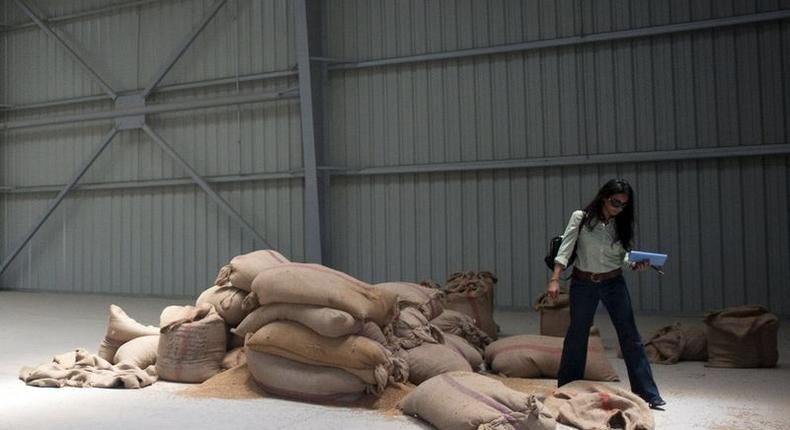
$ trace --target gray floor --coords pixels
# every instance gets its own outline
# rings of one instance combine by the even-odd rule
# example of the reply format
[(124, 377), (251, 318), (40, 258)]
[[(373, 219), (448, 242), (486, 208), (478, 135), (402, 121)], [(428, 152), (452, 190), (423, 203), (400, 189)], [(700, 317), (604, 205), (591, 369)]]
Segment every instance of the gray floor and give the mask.
[[(185, 398), (175, 393), (187, 385), (161, 382), (140, 390), (76, 389), (49, 389), (29, 387), (16, 378), (21, 366), (45, 363), (54, 355), (80, 346), (95, 352), (105, 332), (109, 303), (118, 304), (141, 323), (157, 325), (160, 310), (171, 304), (189, 304), (184, 300), (174, 300), (112, 296), (53, 294), (0, 291), (0, 430), (23, 429), (78, 428), (82, 430), (177, 427), (195, 429), (271, 429), (290, 428), (331, 429), (411, 429), (430, 428), (417, 420), (406, 417), (387, 417), (373, 412), (315, 405), (276, 399), (232, 400)], [(699, 362), (682, 363), (671, 366), (654, 366), (654, 373), (668, 405), (666, 411), (654, 413), (658, 429), (790, 429), (790, 410), (787, 406), (790, 395), (790, 330), (783, 326), (780, 330), (780, 363), (777, 369), (709, 369)], [(506, 334), (537, 333), (537, 315), (532, 312), (498, 312), (496, 319)], [(614, 332), (605, 313), (596, 318), (613, 364), (622, 377), (626, 376), (623, 361), (616, 358)], [(692, 323), (702, 319), (644, 316), (638, 319), (643, 336), (662, 326), (677, 321)]]

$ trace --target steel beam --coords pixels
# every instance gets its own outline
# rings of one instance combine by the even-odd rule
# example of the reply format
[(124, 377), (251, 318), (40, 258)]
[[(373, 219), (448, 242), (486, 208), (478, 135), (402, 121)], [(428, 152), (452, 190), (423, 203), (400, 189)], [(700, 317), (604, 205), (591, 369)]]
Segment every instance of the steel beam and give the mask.
[(157, 114), (161, 113), (182, 111), (252, 103), (277, 100), (285, 98), (296, 98), (299, 94), (291, 94), (292, 88), (276, 92), (264, 92), (220, 97), (201, 100), (151, 105), (140, 107), (101, 112), (97, 112), (29, 120), (25, 120), (0, 123), (0, 130), (16, 129), (77, 122), (118, 118), (127, 116)]
[(90, 74), (108, 95), (113, 100), (118, 97), (113, 90), (109, 84), (100, 76), (98, 72), (91, 67), (65, 40), (56, 33), (36, 15), (34, 11), (22, 0), (14, 0), (19, 7), (24, 11), (24, 13), (34, 21), (36, 25), (63, 47), (82, 68)]
[[(133, 8), (139, 6), (144, 6), (149, 4), (162, 2), (164, 0), (138, 0), (136, 1), (125, 1), (125, 2), (89, 10), (59, 16), (46, 19), (45, 22), (50, 25), (75, 20), (82, 18), (87, 17), (105, 14), (119, 10)], [(35, 26), (35, 23), (19, 23), (17, 24), (1, 25), (0, 32), (7, 32), (16, 31)]]
[[(166, 187), (187, 186), (192, 186), (196, 185), (191, 178), (180, 177), (178, 178), (169, 178), (146, 180), (120, 181), (81, 184), (75, 186), (73, 190), (82, 192), (89, 191), (112, 191), (134, 189), (150, 189)], [(292, 170), (294, 171), (278, 172), (255, 173), (236, 175), (220, 175), (203, 177), (208, 184), (229, 184), (266, 181), (271, 180), (292, 179), (303, 178), (302, 170)], [(0, 194), (34, 194), (59, 192), (65, 185), (40, 185), (36, 186), (0, 186)]]
[(146, 88), (142, 91), (141, 96), (145, 99), (186, 51), (195, 39), (215, 16), (227, 0), (218, 0), (210, 7), (209, 11), (181, 44), (176, 49), (171, 56), (162, 66), (155, 76)]
[(313, 89), (316, 84), (311, 72), (312, 65), (310, 59), (311, 43), (309, 29), (307, 0), (294, 0), (294, 10), (296, 55), (299, 77), (301, 125), (303, 155), (304, 181), (304, 215), (305, 239), (306, 243), (305, 256), (307, 261), (320, 264), (323, 260), (322, 245), (322, 203), (319, 193), (316, 146), (320, 142), (316, 141), (315, 128), (317, 115), (314, 116)]
[(165, 140), (151, 129), (147, 124), (143, 124), (142, 130), (185, 170), (186, 170), (194, 182), (204, 190), (215, 203), (257, 240), (262, 244), (271, 249), (273, 247), (232, 207), (189, 165)]
[(119, 131), (114, 127), (103, 137), (101, 142), (91, 155), (87, 161), (78, 171), (59, 193), (43, 215), (35, 225), (28, 233), (20, 244), (15, 249), (3, 262), (0, 268), (0, 274), (2, 274), (10, 264), (29, 242), (59, 205), (70, 191), (74, 188), (76, 184), (83, 176), (99, 156), (107, 147), (118, 132)]
[(760, 145), (741, 146), (661, 151), (639, 152), (612, 154), (565, 156), (467, 162), (439, 163), (407, 165), (403, 166), (387, 166), (356, 169), (345, 169), (331, 168), (331, 174), (341, 176), (370, 176), (379, 175), (448, 172), (512, 169), (523, 169), (553, 167), (582, 166), (586, 165), (672, 161), (720, 158), (759, 156), (786, 155), (790, 154), (790, 144), (768, 144)]
[[(156, 92), (158, 94), (166, 92), (179, 91), (191, 89), (208, 88), (247, 82), (255, 82), (281, 78), (285, 77), (296, 76), (298, 72), (293, 70), (278, 71), (266, 72), (239, 76), (198, 81), (162, 86), (157, 87)], [(83, 96), (79, 97), (25, 105), (0, 105), (0, 108), (5, 108), (5, 111), (17, 111), (80, 104), (98, 101), (106, 100), (107, 96)], [(119, 96), (138, 94), (143, 90), (140, 89), (130, 91), (123, 91)]]
[(481, 48), (466, 49), (444, 52), (438, 52), (418, 55), (370, 60), (330, 65), (328, 70), (347, 70), (413, 63), (419, 63), (477, 56), (543, 49), (635, 38), (655, 36), (694, 31), (713, 29), (732, 26), (781, 20), (790, 18), (790, 10), (777, 11), (675, 24), (671, 24), (619, 31), (581, 35), (554, 39), (534, 41)]

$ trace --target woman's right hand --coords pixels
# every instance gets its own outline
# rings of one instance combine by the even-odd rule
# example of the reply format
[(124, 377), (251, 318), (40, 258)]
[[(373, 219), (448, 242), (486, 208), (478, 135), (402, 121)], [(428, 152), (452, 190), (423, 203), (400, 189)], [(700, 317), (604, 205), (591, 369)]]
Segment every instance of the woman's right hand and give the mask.
[(547, 293), (550, 298), (556, 299), (559, 293), (560, 288), (560, 284), (558, 279), (550, 279), (547, 285)]

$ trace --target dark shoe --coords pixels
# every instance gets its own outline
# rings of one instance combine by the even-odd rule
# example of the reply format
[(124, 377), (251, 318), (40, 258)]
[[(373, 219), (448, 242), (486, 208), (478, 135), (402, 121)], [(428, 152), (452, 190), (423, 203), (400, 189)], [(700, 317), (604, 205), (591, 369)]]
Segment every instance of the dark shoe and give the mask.
[(658, 398), (648, 402), (648, 404), (651, 409), (658, 410), (664, 410), (662, 407), (666, 405), (666, 403), (661, 397)]

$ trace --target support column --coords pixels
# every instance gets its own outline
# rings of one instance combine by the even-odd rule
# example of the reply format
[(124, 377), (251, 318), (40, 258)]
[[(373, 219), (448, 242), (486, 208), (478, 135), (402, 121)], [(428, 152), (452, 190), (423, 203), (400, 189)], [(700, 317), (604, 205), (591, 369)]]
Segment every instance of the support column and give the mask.
[(320, 68), (311, 63), (311, 56), (320, 56), (321, 15), (320, 0), (294, 0), (294, 13), (296, 36), (296, 52), (299, 80), (304, 173), (305, 177), (304, 188), (304, 223), (306, 246), (305, 258), (308, 262), (322, 263), (326, 254), (326, 222), (325, 211), (328, 188), (328, 178), (320, 177), (317, 165), (321, 164), (323, 131), (322, 122), (322, 88)]

